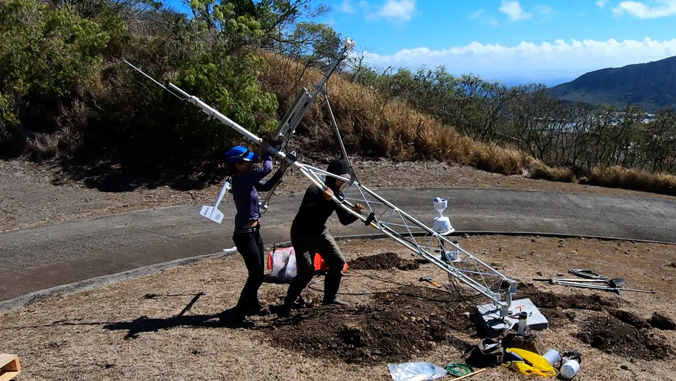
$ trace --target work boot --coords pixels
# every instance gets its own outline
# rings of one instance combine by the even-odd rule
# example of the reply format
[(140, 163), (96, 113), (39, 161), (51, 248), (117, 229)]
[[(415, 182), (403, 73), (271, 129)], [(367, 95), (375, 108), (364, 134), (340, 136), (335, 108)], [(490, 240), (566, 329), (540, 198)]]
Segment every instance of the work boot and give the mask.
[(338, 291), (342, 275), (340, 271), (336, 272), (329, 268), (329, 271), (325, 277), (324, 297), (323, 301), (323, 305), (339, 305), (346, 306), (350, 304), (340, 300), (337, 296)]
[(260, 305), (256, 305), (249, 309), (247, 316), (265, 316), (270, 314), (270, 310), (268, 307), (264, 307)]
[(288, 304), (284, 303), (284, 304), (276, 306), (271, 307), (271, 312), (276, 313), (279, 318), (286, 318), (290, 316), (290, 313), (292, 309), (292, 306)]
[(294, 308), (299, 309), (304, 308), (308, 308), (312, 307), (313, 303), (314, 302), (310, 299), (306, 299), (301, 296), (299, 296), (293, 304)]
[(219, 315), (220, 322), (229, 327), (236, 328), (250, 328), (254, 326), (254, 322), (250, 318), (243, 314), (237, 311), (229, 310)]
[(348, 307), (349, 305), (350, 304), (344, 301), (343, 301), (336, 297), (332, 298), (334, 299), (324, 299), (323, 301), (323, 305), (338, 305)]

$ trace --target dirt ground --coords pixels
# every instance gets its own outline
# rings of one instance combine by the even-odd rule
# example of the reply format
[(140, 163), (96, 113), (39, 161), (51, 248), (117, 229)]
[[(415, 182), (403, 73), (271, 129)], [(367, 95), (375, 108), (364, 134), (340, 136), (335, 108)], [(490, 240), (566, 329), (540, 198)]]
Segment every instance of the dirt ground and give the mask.
[[(86, 187), (84, 181), (73, 181), (55, 164), (38, 164), (22, 161), (0, 161), (0, 232), (36, 226), (50, 223), (172, 205), (210, 203), (215, 199), (220, 189), (220, 185), (206, 186), (200, 189), (178, 190), (165, 185), (154, 187), (138, 186), (131, 192), (106, 192)], [(674, 199), (669, 196), (616, 189), (529, 179), (522, 175), (506, 176), (477, 170), (473, 168), (453, 165), (437, 162), (408, 162), (398, 163), (387, 160), (368, 160), (353, 157), (353, 165), (360, 181), (371, 188), (422, 188), (429, 187), (462, 188), (494, 188), (609, 194)], [(276, 191), (276, 197), (283, 198), (305, 190), (308, 183), (303, 175), (290, 171)], [(310, 164), (323, 168), (328, 163), (327, 158)]]
[[(450, 283), (444, 272), (430, 263), (404, 266), (417, 258), (390, 240), (351, 240), (338, 241), (351, 265), (344, 278), (340, 296), (351, 303), (350, 308), (315, 307), (294, 311), (290, 317), (282, 320), (275, 315), (256, 317), (254, 328), (229, 328), (220, 323), (216, 315), (234, 305), (246, 277), (245, 265), (238, 255), (194, 263), (153, 275), (82, 292), (46, 299), (0, 317), (0, 340), (3, 352), (19, 354), (25, 371), (17, 380), (90, 380), (113, 379), (144, 380), (272, 380), (391, 380), (386, 364), (413, 361), (430, 362), (442, 367), (451, 362), (463, 362), (463, 349), (480, 341), (467, 315), (477, 303), (488, 302), (466, 291), (460, 295), (418, 280), (425, 275), (445, 285)], [(459, 238), (461, 246), (520, 283), (517, 299), (530, 297), (549, 320), (549, 329), (536, 332), (542, 349), (579, 350), (582, 360), (578, 380), (676, 380), (676, 333), (673, 329), (676, 269), (676, 245), (546, 237), (468, 236)], [(606, 291), (575, 289), (533, 280), (538, 277), (570, 277), (569, 268), (589, 268), (603, 275), (626, 278), (625, 287), (656, 291), (652, 294), (624, 291), (619, 295)], [(480, 380), (532, 379), (505, 368), (491, 368), (471, 379)], [(279, 305), (288, 285), (265, 282), (260, 291), (264, 302)], [(321, 301), (323, 276), (317, 275), (303, 296)]]

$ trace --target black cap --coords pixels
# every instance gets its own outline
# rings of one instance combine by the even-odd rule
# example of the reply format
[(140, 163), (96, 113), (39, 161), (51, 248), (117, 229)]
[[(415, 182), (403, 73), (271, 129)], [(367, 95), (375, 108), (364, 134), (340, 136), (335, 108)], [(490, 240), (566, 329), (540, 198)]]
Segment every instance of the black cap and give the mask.
[[(334, 160), (328, 165), (327, 172), (343, 177), (349, 177), (350, 175), (349, 165), (345, 161), (341, 160)], [(329, 188), (335, 189), (335, 183), (336, 179), (332, 177), (327, 176), (325, 183)]]

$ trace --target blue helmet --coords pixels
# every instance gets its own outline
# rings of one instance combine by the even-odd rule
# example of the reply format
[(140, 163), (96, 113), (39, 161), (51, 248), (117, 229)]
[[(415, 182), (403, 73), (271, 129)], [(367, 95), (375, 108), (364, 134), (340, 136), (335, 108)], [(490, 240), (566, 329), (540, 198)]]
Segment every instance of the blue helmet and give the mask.
[(228, 163), (236, 163), (241, 160), (244, 161), (258, 161), (258, 154), (254, 153), (250, 151), (245, 147), (241, 146), (235, 146), (227, 151), (225, 154), (226, 159)]

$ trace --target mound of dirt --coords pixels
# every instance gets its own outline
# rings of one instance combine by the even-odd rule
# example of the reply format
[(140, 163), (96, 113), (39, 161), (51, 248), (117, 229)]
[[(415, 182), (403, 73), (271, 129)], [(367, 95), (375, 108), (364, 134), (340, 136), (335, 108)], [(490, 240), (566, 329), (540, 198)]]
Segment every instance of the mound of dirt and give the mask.
[(370, 256), (360, 257), (349, 262), (349, 267), (353, 269), (372, 270), (384, 270), (394, 268), (401, 270), (414, 270), (419, 268), (419, 263), (414, 260), (405, 260), (400, 258), (396, 253), (391, 252), (387, 252)]
[(340, 309), (326, 307), (307, 311), (293, 317), (291, 324), (281, 325), (271, 332), (270, 339), (273, 344), (304, 353), (307, 356), (337, 359), (350, 363), (389, 362), (410, 360), (412, 355), (432, 349), (438, 343), (445, 343), (463, 349), (471, 345), (452, 336), (453, 332), (471, 330), (474, 326), (462, 313), (460, 301), (445, 292), (429, 288), (412, 286), (376, 295), (372, 300), (372, 304)]
[(640, 329), (611, 315), (608, 317), (595, 317), (588, 320), (584, 326), (582, 331), (575, 335), (577, 338), (593, 347), (614, 355), (626, 358), (637, 358), (647, 360), (654, 360), (671, 358), (674, 352), (673, 348), (667, 344), (663, 338), (658, 336), (646, 329)]

